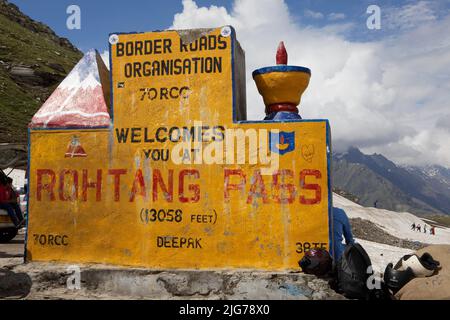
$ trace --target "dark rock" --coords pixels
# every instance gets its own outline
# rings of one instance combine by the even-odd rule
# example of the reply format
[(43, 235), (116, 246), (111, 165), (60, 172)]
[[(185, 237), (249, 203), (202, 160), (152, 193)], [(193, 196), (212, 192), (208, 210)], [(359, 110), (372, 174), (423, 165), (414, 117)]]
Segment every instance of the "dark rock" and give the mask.
[(61, 37), (60, 39), (59, 37), (59, 44), (64, 47), (66, 47), (74, 51), (78, 51), (78, 49), (74, 46), (73, 46), (71, 42), (66, 38)]
[(10, 73), (11, 77), (16, 83), (20, 84), (24, 84), (34, 86), (42, 86), (47, 87), (57, 83), (61, 81), (64, 77), (57, 74), (50, 73), (41, 71), (37, 71), (30, 67), (26, 66), (15, 66), (11, 68)]
[(28, 274), (24, 273), (17, 273), (4, 269), (0, 269), (0, 299), (11, 298), (23, 298), (27, 296), (30, 292), (32, 286), (32, 282), (31, 278)]
[(42, 85), (46, 87), (48, 87), (61, 82), (64, 78), (65, 77), (58, 74), (45, 72), (37, 71), (36, 74), (41, 80)]
[(65, 69), (64, 68), (61, 64), (55, 63), (48, 63), (47, 65), (51, 68), (57, 71), (62, 73), (66, 73)]

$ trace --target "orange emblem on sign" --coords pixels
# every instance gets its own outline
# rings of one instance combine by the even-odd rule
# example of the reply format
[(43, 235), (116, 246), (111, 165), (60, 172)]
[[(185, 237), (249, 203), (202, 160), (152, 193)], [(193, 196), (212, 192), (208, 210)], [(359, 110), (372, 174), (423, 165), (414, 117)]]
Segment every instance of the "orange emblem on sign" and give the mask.
[(71, 143), (69, 145), (67, 150), (65, 154), (65, 158), (85, 157), (87, 157), (87, 155), (83, 147), (82, 147), (78, 137), (73, 135)]

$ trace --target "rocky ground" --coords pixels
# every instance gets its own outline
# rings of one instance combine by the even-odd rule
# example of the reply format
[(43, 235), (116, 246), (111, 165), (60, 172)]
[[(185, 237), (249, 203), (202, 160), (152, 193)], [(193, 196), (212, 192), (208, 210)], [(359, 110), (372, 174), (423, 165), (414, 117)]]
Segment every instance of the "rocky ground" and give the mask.
[(383, 230), (374, 223), (360, 218), (354, 218), (350, 220), (354, 237), (365, 240), (388, 245), (415, 250), (417, 250), (427, 246), (428, 245), (417, 241), (404, 240), (391, 235)]
[(0, 298), (7, 299), (155, 299), (244, 299), (323, 300), (344, 298), (330, 289), (327, 282), (312, 276), (299, 273), (283, 273), (227, 270), (219, 271), (177, 270), (154, 270), (130, 268), (122, 268), (98, 265), (80, 265), (81, 277), (80, 288), (70, 288), (69, 284), (73, 273), (68, 265), (49, 263), (36, 263), (22, 264), (21, 258), (11, 258), (2, 261), (5, 265), (0, 268)]

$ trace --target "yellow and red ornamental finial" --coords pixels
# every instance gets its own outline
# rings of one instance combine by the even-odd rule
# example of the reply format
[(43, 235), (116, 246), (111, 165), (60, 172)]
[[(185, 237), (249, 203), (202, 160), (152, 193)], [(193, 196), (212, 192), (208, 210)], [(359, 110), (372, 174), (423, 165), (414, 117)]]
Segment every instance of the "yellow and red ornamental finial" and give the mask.
[(276, 64), (279, 65), (287, 65), (288, 61), (288, 55), (283, 41), (282, 40), (279, 44), (276, 55)]
[(290, 113), (289, 117), (293, 119), (302, 119), (298, 114), (298, 109), (297, 107), (300, 103), (302, 94), (306, 89), (309, 83), (311, 72), (309, 68), (298, 66), (288, 65), (288, 55), (283, 41), (281, 41), (278, 46), (276, 54), (276, 65), (260, 68), (253, 71), (252, 75), (259, 92), (263, 97), (267, 116), (264, 120), (269, 120), (276, 119), (277, 113), (281, 112)]

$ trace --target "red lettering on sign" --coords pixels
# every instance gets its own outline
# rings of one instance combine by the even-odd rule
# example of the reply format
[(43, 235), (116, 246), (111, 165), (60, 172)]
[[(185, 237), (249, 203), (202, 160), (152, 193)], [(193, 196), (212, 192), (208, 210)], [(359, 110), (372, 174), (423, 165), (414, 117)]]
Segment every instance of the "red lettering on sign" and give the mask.
[(294, 175), (293, 171), (288, 169), (284, 169), (282, 170), (276, 171), (273, 175), (272, 189), (273, 197), (276, 203), (289, 204), (293, 203), (295, 199), (295, 185), (291, 183), (285, 183), (286, 178), (294, 179)]
[[(78, 198), (78, 173), (76, 170), (64, 169), (60, 171), (59, 184), (59, 199), (62, 201), (76, 201)], [(69, 184), (69, 196), (66, 196), (64, 190), (65, 192), (65, 187), (66, 183), (65, 182), (66, 175), (72, 175), (73, 180), (73, 184)]]
[(251, 184), (249, 194), (247, 199), (247, 203), (249, 204), (253, 202), (253, 197), (255, 196), (263, 199), (263, 203), (265, 204), (269, 203), (266, 190), (265, 187), (264, 181), (262, 177), (261, 172), (258, 168), (257, 170), (255, 170), (254, 174), (251, 179)]
[(158, 185), (160, 186), (164, 194), (164, 198), (165, 198), (167, 202), (173, 202), (173, 171), (172, 169), (168, 170), (168, 188), (165, 184), (160, 171), (159, 169), (154, 169), (153, 172), (153, 201), (157, 201), (158, 197)]
[(129, 201), (132, 202), (135, 200), (135, 196), (139, 188), (139, 195), (140, 195), (145, 198), (147, 193), (143, 175), (141, 169), (137, 169), (133, 183), (133, 184)]
[[(241, 169), (225, 169), (224, 172), (224, 198), (226, 202), (230, 202), (230, 196), (229, 191), (232, 190), (240, 190), (243, 194), (245, 191), (246, 178), (245, 175)], [(241, 179), (239, 183), (237, 184), (231, 184), (230, 181), (230, 176), (234, 176), (239, 176)]]
[(193, 177), (197, 180), (200, 176), (199, 170), (191, 169), (189, 170), (182, 170), (179, 175), (179, 198), (180, 202), (185, 203), (191, 202), (192, 203), (197, 203), (200, 199), (200, 188), (198, 184), (189, 184), (188, 187), (189, 191), (193, 194), (190, 198), (184, 196), (184, 184), (185, 176), (189, 176)]
[(102, 170), (100, 169), (97, 170), (97, 178), (96, 182), (89, 182), (88, 177), (88, 170), (84, 169), (82, 171), (82, 201), (86, 202), (87, 200), (87, 192), (88, 188), (96, 188), (96, 201), (101, 201), (102, 181)]
[[(54, 188), (56, 181), (56, 176), (53, 170), (45, 169), (38, 169), (37, 172), (37, 201), (41, 201), (42, 199), (42, 191), (44, 190), (48, 191), (50, 198), (51, 201), (55, 201), (56, 199), (54, 192)], [(47, 183), (43, 184), (42, 179), (44, 175), (46, 175), (50, 177), (50, 183)]]
[(320, 185), (316, 184), (307, 184), (306, 185), (305, 180), (307, 176), (313, 176), (318, 179), (322, 178), (321, 177), (321, 172), (318, 170), (306, 169), (301, 171), (300, 176), (300, 185), (301, 189), (307, 190), (311, 190), (315, 191), (315, 197), (311, 199), (307, 199), (302, 194), (300, 197), (300, 203), (310, 205), (320, 203), (321, 199), (321, 189)]
[[(293, 182), (295, 175), (292, 169), (281, 169), (273, 173), (271, 178), (262, 176), (260, 169), (256, 169), (251, 177), (249, 186), (247, 186), (246, 173), (241, 169), (224, 169), (224, 202), (230, 202), (231, 190), (240, 191), (234, 195), (246, 199), (246, 203), (250, 204), (258, 198), (262, 198), (262, 204), (268, 204), (272, 201), (279, 204), (293, 204), (298, 194), (300, 203), (306, 205), (312, 205), (320, 203), (322, 199), (321, 179), (322, 175), (320, 171), (315, 169), (303, 169), (299, 175), (300, 189)], [(95, 180), (89, 180), (89, 169), (80, 169), (79, 171), (71, 169), (62, 169), (57, 177), (54, 170), (46, 169), (37, 169), (37, 187), (36, 191), (37, 201), (42, 201), (43, 197), (48, 201), (56, 201), (55, 191), (56, 179), (58, 178), (58, 201), (79, 201), (87, 202), (89, 189), (95, 189), (96, 202), (102, 201), (103, 172), (101, 168), (96, 170)], [(201, 198), (201, 188), (199, 183), (195, 183), (193, 179), (200, 180), (200, 172), (196, 169), (180, 170), (178, 177), (178, 200), (182, 203), (198, 203)], [(167, 180), (163, 175), (160, 169), (154, 169), (152, 173), (152, 199), (155, 203), (162, 194), (164, 200), (172, 204), (174, 195), (174, 169), (168, 170)], [(150, 187), (145, 181), (142, 169), (138, 169), (135, 174), (128, 201), (132, 202), (136, 200), (136, 195), (140, 195), (145, 198), (149, 195)], [(121, 177), (127, 174), (127, 169), (109, 169), (107, 174), (113, 176), (114, 201), (119, 203), (121, 190)], [(266, 183), (265, 179), (271, 179), (271, 190), (266, 190)], [(80, 173), (82, 176), (81, 187), (79, 183)]]
[(108, 172), (109, 175), (113, 175), (114, 177), (114, 201), (118, 202), (119, 200), (120, 202), (120, 176), (126, 174), (128, 170), (124, 169), (110, 169)]

